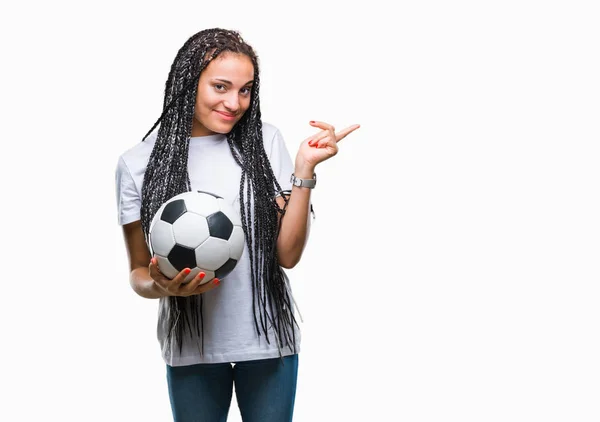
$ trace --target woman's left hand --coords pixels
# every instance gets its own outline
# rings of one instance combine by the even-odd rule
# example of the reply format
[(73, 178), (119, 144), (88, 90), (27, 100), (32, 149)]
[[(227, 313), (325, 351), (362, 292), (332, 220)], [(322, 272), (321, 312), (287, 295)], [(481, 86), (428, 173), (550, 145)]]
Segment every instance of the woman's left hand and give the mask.
[(358, 124), (352, 125), (336, 133), (335, 128), (330, 124), (318, 121), (310, 121), (311, 126), (322, 129), (321, 131), (310, 137), (301, 143), (296, 159), (296, 169), (301, 168), (308, 168), (313, 169), (317, 164), (330, 158), (337, 154), (339, 148), (337, 143), (351, 133), (360, 127)]

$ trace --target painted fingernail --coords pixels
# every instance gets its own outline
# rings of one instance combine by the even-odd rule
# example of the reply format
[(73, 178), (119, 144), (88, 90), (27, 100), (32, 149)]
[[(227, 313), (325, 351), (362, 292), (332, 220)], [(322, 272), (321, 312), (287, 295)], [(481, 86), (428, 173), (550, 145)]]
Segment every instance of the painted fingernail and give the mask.
[(183, 270), (185, 271), (184, 272), (186, 275), (190, 273), (191, 271), (191, 269), (187, 268)]
[(314, 144), (314, 140), (312, 140), (308, 142), (309, 147), (310, 146), (313, 146)]
[(214, 278), (213, 280), (213, 284), (216, 285), (217, 285), (221, 282), (220, 281), (218, 278)]
[(204, 278), (205, 277), (205, 273), (204, 272), (200, 272), (198, 275), (198, 277), (200, 280)]
[(310, 123), (315, 123), (315, 121), (310, 121)]

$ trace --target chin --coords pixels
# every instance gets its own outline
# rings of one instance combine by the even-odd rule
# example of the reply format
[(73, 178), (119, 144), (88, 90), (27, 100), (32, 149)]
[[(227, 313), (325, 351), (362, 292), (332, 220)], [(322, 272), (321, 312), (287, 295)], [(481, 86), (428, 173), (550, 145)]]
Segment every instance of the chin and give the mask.
[(233, 125), (231, 126), (226, 127), (218, 126), (220, 127), (215, 127), (212, 131), (217, 134), (228, 134), (233, 129)]
[(235, 123), (227, 124), (219, 124), (214, 126), (211, 130), (216, 133), (223, 134), (228, 134), (234, 128), (236, 121)]

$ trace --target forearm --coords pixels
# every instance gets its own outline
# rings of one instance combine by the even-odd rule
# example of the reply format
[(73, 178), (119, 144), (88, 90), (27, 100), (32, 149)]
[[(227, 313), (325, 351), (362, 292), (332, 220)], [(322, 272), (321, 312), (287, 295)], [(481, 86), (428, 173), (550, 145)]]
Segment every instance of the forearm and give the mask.
[[(285, 213), (282, 218), (280, 231), (277, 243), (277, 247), (280, 265), (286, 268), (293, 268), (299, 261), (307, 241), (310, 228), (310, 198), (312, 189), (301, 187), (293, 186), (291, 195), (288, 201)], [(297, 169), (294, 174), (300, 178), (312, 178), (314, 172), (314, 168)]]
[(130, 282), (131, 286), (136, 293), (140, 296), (145, 298), (154, 299), (159, 298), (165, 296), (164, 292), (161, 291), (156, 285), (153, 279), (150, 277), (148, 267), (140, 267), (131, 271), (130, 278)]

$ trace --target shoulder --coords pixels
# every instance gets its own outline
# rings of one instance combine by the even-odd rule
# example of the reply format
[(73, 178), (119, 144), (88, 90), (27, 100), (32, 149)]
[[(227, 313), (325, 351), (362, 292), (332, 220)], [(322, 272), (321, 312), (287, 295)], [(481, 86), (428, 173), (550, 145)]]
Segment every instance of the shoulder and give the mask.
[(274, 138), (278, 136), (281, 137), (281, 133), (278, 127), (268, 122), (263, 121), (262, 124), (263, 142), (272, 142)]
[(118, 166), (121, 167), (125, 166), (130, 172), (135, 173), (145, 170), (146, 167), (157, 137), (158, 131), (154, 130), (144, 141), (139, 142), (122, 153), (119, 157), (119, 161)]
[(291, 157), (285, 141), (281, 132), (278, 127), (267, 122), (263, 122), (263, 143), (266, 154), (276, 175), (280, 179), (283, 177), (288, 178), (293, 170)]
[(270, 156), (274, 149), (279, 149), (284, 142), (282, 134), (278, 127), (270, 123), (262, 121), (263, 143), (265, 150)]

